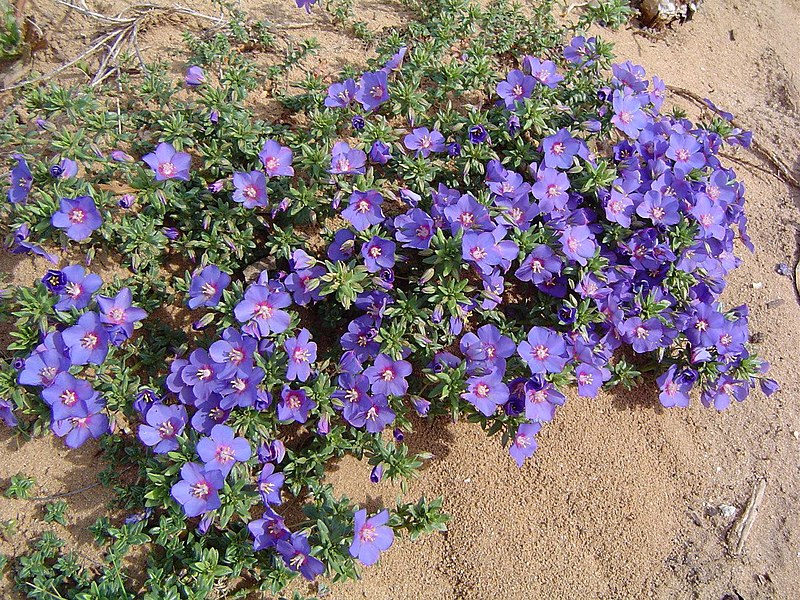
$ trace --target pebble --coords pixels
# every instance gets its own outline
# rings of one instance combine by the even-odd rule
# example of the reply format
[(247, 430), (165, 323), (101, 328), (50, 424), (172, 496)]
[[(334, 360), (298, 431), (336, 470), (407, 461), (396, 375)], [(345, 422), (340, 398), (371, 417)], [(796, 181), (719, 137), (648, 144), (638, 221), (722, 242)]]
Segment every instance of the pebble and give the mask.
[(775, 267), (775, 271), (780, 275), (787, 277), (791, 277), (792, 275), (791, 269), (787, 263), (778, 263)]
[(752, 284), (752, 288), (755, 289), (762, 289), (764, 286), (765, 285), (761, 282), (753, 282)]
[(724, 518), (729, 519), (733, 517), (736, 513), (736, 508), (733, 506), (725, 504), (721, 504), (719, 507), (720, 512)]

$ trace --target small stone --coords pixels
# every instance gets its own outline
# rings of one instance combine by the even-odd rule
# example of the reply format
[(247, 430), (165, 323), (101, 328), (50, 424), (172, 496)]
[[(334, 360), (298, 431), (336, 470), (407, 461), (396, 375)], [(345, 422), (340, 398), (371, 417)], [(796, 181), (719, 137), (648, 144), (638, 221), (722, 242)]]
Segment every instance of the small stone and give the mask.
[(761, 282), (753, 282), (752, 284), (752, 288), (755, 289), (762, 289), (764, 286), (765, 285)]
[(790, 268), (788, 264), (784, 263), (778, 263), (775, 267), (775, 271), (780, 275), (787, 277), (791, 277), (792, 273)]
[(800, 439), (800, 431), (793, 431), (792, 434), (795, 438), (796, 439)]
[(774, 308), (778, 307), (784, 304), (785, 300), (781, 298), (777, 298), (769, 301), (766, 303), (766, 307), (771, 309)]
[(471, 478), (466, 478), (465, 480), (464, 478), (464, 483), (469, 483), (471, 482)]
[(731, 519), (736, 513), (736, 508), (733, 506), (725, 504), (721, 504), (718, 508), (722, 516), (727, 519)]

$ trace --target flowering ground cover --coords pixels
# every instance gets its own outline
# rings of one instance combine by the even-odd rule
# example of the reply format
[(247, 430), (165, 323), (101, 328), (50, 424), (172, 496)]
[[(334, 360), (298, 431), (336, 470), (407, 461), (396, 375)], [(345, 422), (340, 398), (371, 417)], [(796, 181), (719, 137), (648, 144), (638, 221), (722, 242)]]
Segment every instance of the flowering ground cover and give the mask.
[[(521, 467), (537, 448), (537, 435), (557, 417), (569, 389), (592, 398), (603, 388), (655, 379), (663, 407), (687, 407), (692, 399), (719, 411), (744, 400), (753, 388), (775, 392), (766, 364), (748, 348), (748, 310), (719, 299), (748, 239), (744, 187), (719, 154), (725, 146), (748, 146), (751, 137), (715, 106), (696, 124), (677, 111), (662, 114), (665, 84), (631, 62), (617, 63), (602, 37), (555, 24), (544, 9), (530, 20), (503, 4), (485, 10), (445, 3), (420, 9), (420, 23), (385, 37), (368, 72), (346, 71), (331, 85), (309, 74), (299, 95), (277, 94), (287, 114), (306, 113), (306, 127), (256, 119), (243, 102), (259, 81), (247, 56), (230, 53), (231, 41), (248, 30), (189, 41), (191, 66), (181, 82), (153, 70), (133, 87), (120, 112), (110, 111), (105, 97), (88, 91), (72, 99), (57, 87), (27, 90), (25, 106), (40, 115), (32, 127), (9, 119), (2, 134), (15, 153), (5, 210), (11, 252), (39, 254), (55, 264), (34, 287), (8, 286), (3, 309), (14, 326), (0, 381), (4, 421), (30, 435), (50, 429), (71, 448), (99, 438), (128, 519), (96, 524), (98, 539), (116, 539), (105, 557), (114, 568), (94, 575), (47, 545), (15, 577), (40, 595), (50, 580), (76, 597), (136, 597), (120, 575), (120, 561), (131, 546), (146, 545), (151, 552), (146, 593), (206, 597), (214, 586), (280, 592), (294, 577), (350, 579), (391, 547), (396, 533), (414, 537), (446, 527), (440, 500), (404, 499), (375, 511), (337, 493), (324, 478), (330, 463), (348, 454), (370, 462), (372, 482), (410, 478), (430, 455), (409, 451), (404, 439), (423, 418), (464, 419), (485, 428)], [(92, 269), (95, 251), (117, 248), (130, 276), (105, 283)], [(57, 244), (85, 251), (84, 263), (57, 266)], [(157, 315), (178, 304), (186, 321), (172, 327)], [(511, 19), (520, 27), (513, 37), (497, 22)], [(267, 266), (250, 279), (244, 273), (253, 263)], [(167, 262), (179, 266), (179, 277), (164, 276)], [(185, 100), (174, 100), (181, 86), (190, 88)]]

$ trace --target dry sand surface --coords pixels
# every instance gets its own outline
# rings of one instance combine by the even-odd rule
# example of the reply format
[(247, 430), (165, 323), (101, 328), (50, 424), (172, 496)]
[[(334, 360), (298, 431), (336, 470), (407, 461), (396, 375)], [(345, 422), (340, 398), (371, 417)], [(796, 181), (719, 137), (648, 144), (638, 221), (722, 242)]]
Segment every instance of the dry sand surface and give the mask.
[[(344, 600), (367, 598), (374, 600), (668, 598), (729, 600), (788, 599), (800, 597), (800, 517), (798, 511), (800, 452), (800, 410), (798, 406), (800, 306), (792, 279), (775, 272), (778, 262), (794, 266), (798, 258), (799, 189), (788, 186), (764, 168), (734, 164), (748, 191), (748, 210), (756, 253), (739, 252), (745, 263), (731, 277), (726, 301), (750, 305), (752, 341), (769, 362), (783, 390), (769, 399), (757, 392), (745, 403), (718, 414), (697, 404), (688, 410), (662, 410), (652, 384), (628, 393), (604, 394), (594, 400), (572, 397), (539, 437), (540, 450), (520, 471), (496, 439), (486, 439), (479, 428), (464, 423), (425, 425), (406, 437), (413, 449), (431, 451), (435, 456), (410, 487), (410, 497), (442, 495), (452, 519), (449, 532), (416, 541), (398, 540), (377, 566), (364, 571), (363, 580), (334, 588), (329, 597)], [(615, 42), (619, 59), (637, 62), (672, 85), (685, 87), (735, 113), (763, 145), (782, 157), (800, 178), (800, 0), (762, 2), (707, 0), (693, 21), (655, 39), (632, 31), (597, 32)], [(0, 432), (0, 487), (17, 471), (34, 475), (39, 496), (72, 490), (92, 482), (100, 464), (95, 445), (71, 452), (50, 438), (21, 444)], [(344, 62), (369, 55), (362, 43), (334, 30), (321, 15), (297, 12), (289, 0), (242, 3), (253, 14), (277, 22), (308, 21), (310, 28), (292, 35), (315, 35), (324, 45), (316, 68), (332, 73)], [(51, 47), (33, 58), (40, 71), (64, 61), (89, 40), (92, 24), (48, 0), (28, 0), (24, 8), (51, 37)], [(96, 558), (84, 527), (101, 514), (110, 495), (101, 487), (68, 498), (70, 528), (54, 527), (90, 561)], [(398, 490), (387, 484), (369, 485), (367, 466), (345, 460), (330, 477), (340, 491), (373, 507), (392, 502)], [(41, 503), (0, 500), (0, 520), (18, 518), (22, 534), (12, 540), (0, 540), (0, 552), (14, 554), (41, 528)], [(766, 480), (766, 494), (741, 556), (731, 556), (726, 535), (741, 515), (757, 481)], [(404, 21), (399, 4), (357, 2), (355, 12), (375, 30)], [(183, 67), (178, 54), (168, 49), (185, 24), (176, 21), (157, 24), (146, 35), (147, 52), (175, 56), (176, 72)], [(31, 282), (46, 269), (46, 263), (0, 254), (0, 266), (20, 282)], [(694, 107), (678, 97), (671, 101), (694, 113)], [(106, 11), (121, 3), (89, 2)], [(754, 155), (740, 152), (737, 156), (756, 162)]]

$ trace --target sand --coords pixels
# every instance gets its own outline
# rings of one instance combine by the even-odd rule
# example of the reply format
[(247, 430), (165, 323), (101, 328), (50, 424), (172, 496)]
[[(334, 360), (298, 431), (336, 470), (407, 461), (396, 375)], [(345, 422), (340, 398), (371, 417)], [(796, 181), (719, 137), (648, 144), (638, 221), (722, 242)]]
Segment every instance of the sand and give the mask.
[[(775, 272), (777, 263), (797, 263), (800, 190), (786, 185), (770, 171), (733, 162), (747, 188), (750, 231), (757, 252), (740, 251), (744, 263), (730, 278), (726, 299), (732, 305), (747, 302), (756, 348), (771, 363), (782, 390), (769, 399), (755, 391), (747, 402), (719, 414), (698, 404), (687, 410), (662, 410), (652, 383), (630, 392), (607, 393), (594, 400), (572, 397), (539, 437), (540, 449), (520, 470), (495, 439), (487, 439), (479, 428), (466, 423), (422, 425), (406, 437), (413, 449), (435, 454), (410, 487), (409, 497), (442, 495), (451, 520), (448, 532), (412, 542), (402, 538), (360, 581), (334, 587), (329, 599), (420, 600), (512, 598), (584, 599), (621, 598), (775, 599), (797, 597), (800, 589), (800, 516), (797, 509), (800, 490), (800, 431), (798, 339), (800, 307), (792, 279)], [(706, 0), (694, 20), (654, 39), (633, 31), (597, 32), (615, 42), (619, 59), (637, 62), (670, 84), (687, 88), (735, 113), (763, 145), (781, 157), (800, 178), (800, 0), (761, 2)], [(35, 440), (19, 447), (1, 432), (0, 487), (18, 470), (37, 477), (36, 496), (77, 489), (93, 481), (93, 469), (101, 469), (94, 445), (72, 452), (50, 439)], [(242, 2), (275, 22), (311, 22), (308, 30), (290, 32), (294, 37), (315, 34), (324, 47), (317, 68), (331, 74), (347, 59), (363, 60), (370, 52), (361, 42), (334, 30), (319, 14), (297, 13), (288, 1)], [(64, 11), (49, 0), (29, 1), (23, 10), (53, 35), (53, 47), (34, 59), (40, 71), (66, 59), (81, 42), (64, 36)], [(96, 555), (83, 528), (100, 514), (110, 494), (101, 487), (68, 498), (70, 528), (54, 527), (91, 560)], [(370, 485), (368, 467), (353, 460), (340, 463), (331, 478), (338, 490), (373, 507), (393, 501), (398, 489), (388, 484)], [(0, 539), (0, 552), (14, 555), (43, 527), (35, 518), (38, 503), (0, 500), (0, 520), (19, 518), (20, 534), (10, 541)], [(766, 495), (741, 556), (731, 556), (726, 537), (760, 479), (766, 480)], [(355, 11), (374, 30), (403, 21), (402, 7), (392, 3), (358, 2)], [(0, 266), (19, 282), (30, 282), (47, 268), (43, 262), (0, 254)], [(148, 52), (163, 52), (183, 23), (155, 24), (147, 37)], [(673, 97), (669, 101), (697, 114), (687, 101)], [(69, 28), (92, 27), (86, 20), (72, 19)], [(736, 155), (766, 167), (749, 152)]]

